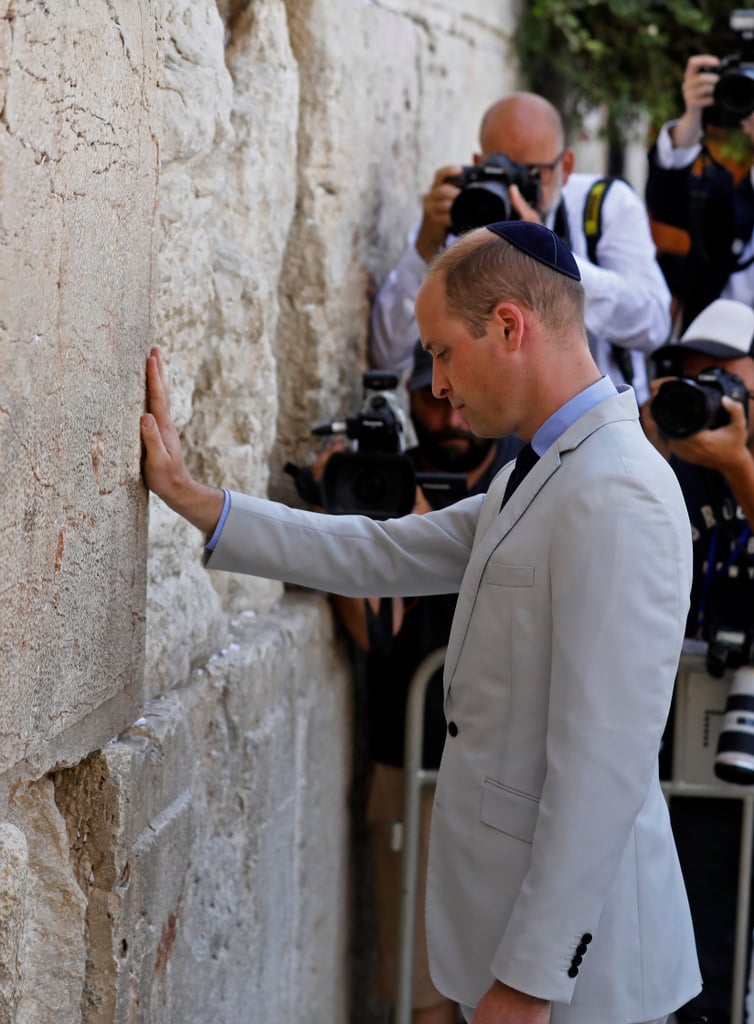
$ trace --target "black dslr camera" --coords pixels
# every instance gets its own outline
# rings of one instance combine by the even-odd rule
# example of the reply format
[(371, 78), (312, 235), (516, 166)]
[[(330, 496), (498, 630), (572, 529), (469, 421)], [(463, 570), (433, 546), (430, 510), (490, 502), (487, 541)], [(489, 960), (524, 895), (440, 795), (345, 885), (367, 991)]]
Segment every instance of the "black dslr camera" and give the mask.
[(536, 209), (540, 201), (541, 189), (538, 171), (530, 169), (526, 164), (514, 162), (505, 153), (494, 153), (478, 165), (463, 167), (460, 175), (447, 178), (448, 182), (459, 187), (461, 191), (452, 204), (450, 214), (453, 234), (459, 235), (470, 230), (500, 221), (518, 219), (518, 215), (513, 208), (510, 200), (509, 187), (516, 184), (525, 200)]
[(466, 497), (466, 479), (464, 474), (442, 473), (417, 473), (411, 460), (405, 453), (405, 417), (394, 393), (400, 379), (396, 373), (385, 371), (366, 371), (362, 379), (364, 395), (362, 408), (355, 416), (314, 428), (312, 433), (317, 436), (344, 434), (351, 442), (351, 450), (334, 452), (326, 462), (321, 482), (318, 487), (309, 471), (289, 463), (283, 468), (294, 478), (298, 492), (309, 504), (320, 504), (331, 514), (358, 514), (381, 520), (403, 516), (413, 510), (417, 483), (421, 485), (434, 509)]
[(725, 115), (735, 123), (745, 118), (754, 111), (754, 9), (737, 9), (732, 12), (729, 22), (741, 51), (723, 58), (717, 67), (702, 69), (720, 75), (714, 91), (715, 106)]
[(748, 415), (748, 392), (742, 379), (720, 367), (713, 367), (699, 373), (695, 378), (679, 377), (663, 382), (651, 403), (651, 413), (661, 432), (666, 438), (679, 439), (687, 438), (704, 429), (716, 429), (730, 422), (730, 416), (722, 404), (722, 397), (727, 396), (739, 402)]

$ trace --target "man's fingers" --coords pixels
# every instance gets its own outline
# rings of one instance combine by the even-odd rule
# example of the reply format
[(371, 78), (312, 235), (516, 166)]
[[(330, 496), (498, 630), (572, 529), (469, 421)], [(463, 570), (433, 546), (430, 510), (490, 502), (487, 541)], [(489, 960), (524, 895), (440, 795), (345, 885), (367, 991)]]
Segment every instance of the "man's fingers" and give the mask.
[(164, 366), (158, 349), (153, 348), (147, 361), (147, 386), (149, 411), (155, 416), (161, 428), (170, 417), (170, 407), (165, 378)]

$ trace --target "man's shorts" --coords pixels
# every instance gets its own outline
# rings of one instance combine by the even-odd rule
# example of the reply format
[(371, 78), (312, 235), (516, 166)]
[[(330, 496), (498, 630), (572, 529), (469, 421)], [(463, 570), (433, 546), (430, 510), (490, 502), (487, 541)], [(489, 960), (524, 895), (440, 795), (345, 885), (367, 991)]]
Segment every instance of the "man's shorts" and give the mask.
[[(395, 1006), (398, 960), (398, 942), (400, 922), (401, 852), (390, 849), (393, 825), (403, 819), (404, 774), (402, 769), (379, 763), (372, 766), (366, 815), (373, 865), (373, 897), (378, 949), (377, 986), (379, 996), (390, 1006)], [(429, 972), (425, 923), (425, 897), (430, 824), (434, 787), (423, 786), (419, 810), (421, 815), (416, 902), (416, 921), (413, 966), (413, 1009), (427, 1009), (446, 1001), (432, 983)]]

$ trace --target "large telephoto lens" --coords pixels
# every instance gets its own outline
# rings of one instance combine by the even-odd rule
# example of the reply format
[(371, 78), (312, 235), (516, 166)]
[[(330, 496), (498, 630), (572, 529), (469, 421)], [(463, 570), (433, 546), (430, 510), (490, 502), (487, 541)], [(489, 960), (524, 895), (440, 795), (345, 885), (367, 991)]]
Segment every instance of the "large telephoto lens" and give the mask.
[(736, 670), (728, 697), (723, 722), (719, 736), (714, 768), (716, 776), (728, 782), (750, 785), (754, 782), (754, 668), (747, 665)]

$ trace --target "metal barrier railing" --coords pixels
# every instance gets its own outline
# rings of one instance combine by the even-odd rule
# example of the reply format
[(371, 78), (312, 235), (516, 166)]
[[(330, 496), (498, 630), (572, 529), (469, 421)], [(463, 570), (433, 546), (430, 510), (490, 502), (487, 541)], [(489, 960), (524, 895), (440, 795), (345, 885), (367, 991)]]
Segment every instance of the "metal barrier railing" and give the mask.
[(707, 674), (705, 658), (699, 654), (684, 654), (681, 659), (675, 689), (673, 762), (670, 780), (661, 782), (666, 798), (700, 797), (718, 799), (738, 799), (742, 805), (736, 916), (730, 1024), (744, 1024), (746, 986), (750, 968), (748, 963), (750, 942), (749, 909), (751, 891), (752, 857), (754, 853), (754, 786), (740, 785), (717, 780), (714, 774), (714, 759), (718, 735), (732, 676), (729, 670), (721, 680)]
[(401, 832), (401, 896), (398, 943), (395, 1024), (411, 1024), (413, 979), (413, 955), (416, 926), (416, 906), (421, 818), (421, 791), (424, 786), (434, 783), (438, 772), (422, 769), (425, 697), (427, 686), (432, 677), (444, 664), (446, 648), (442, 647), (428, 655), (417, 668), (412, 678), (408, 695), (404, 752), (404, 805)]

